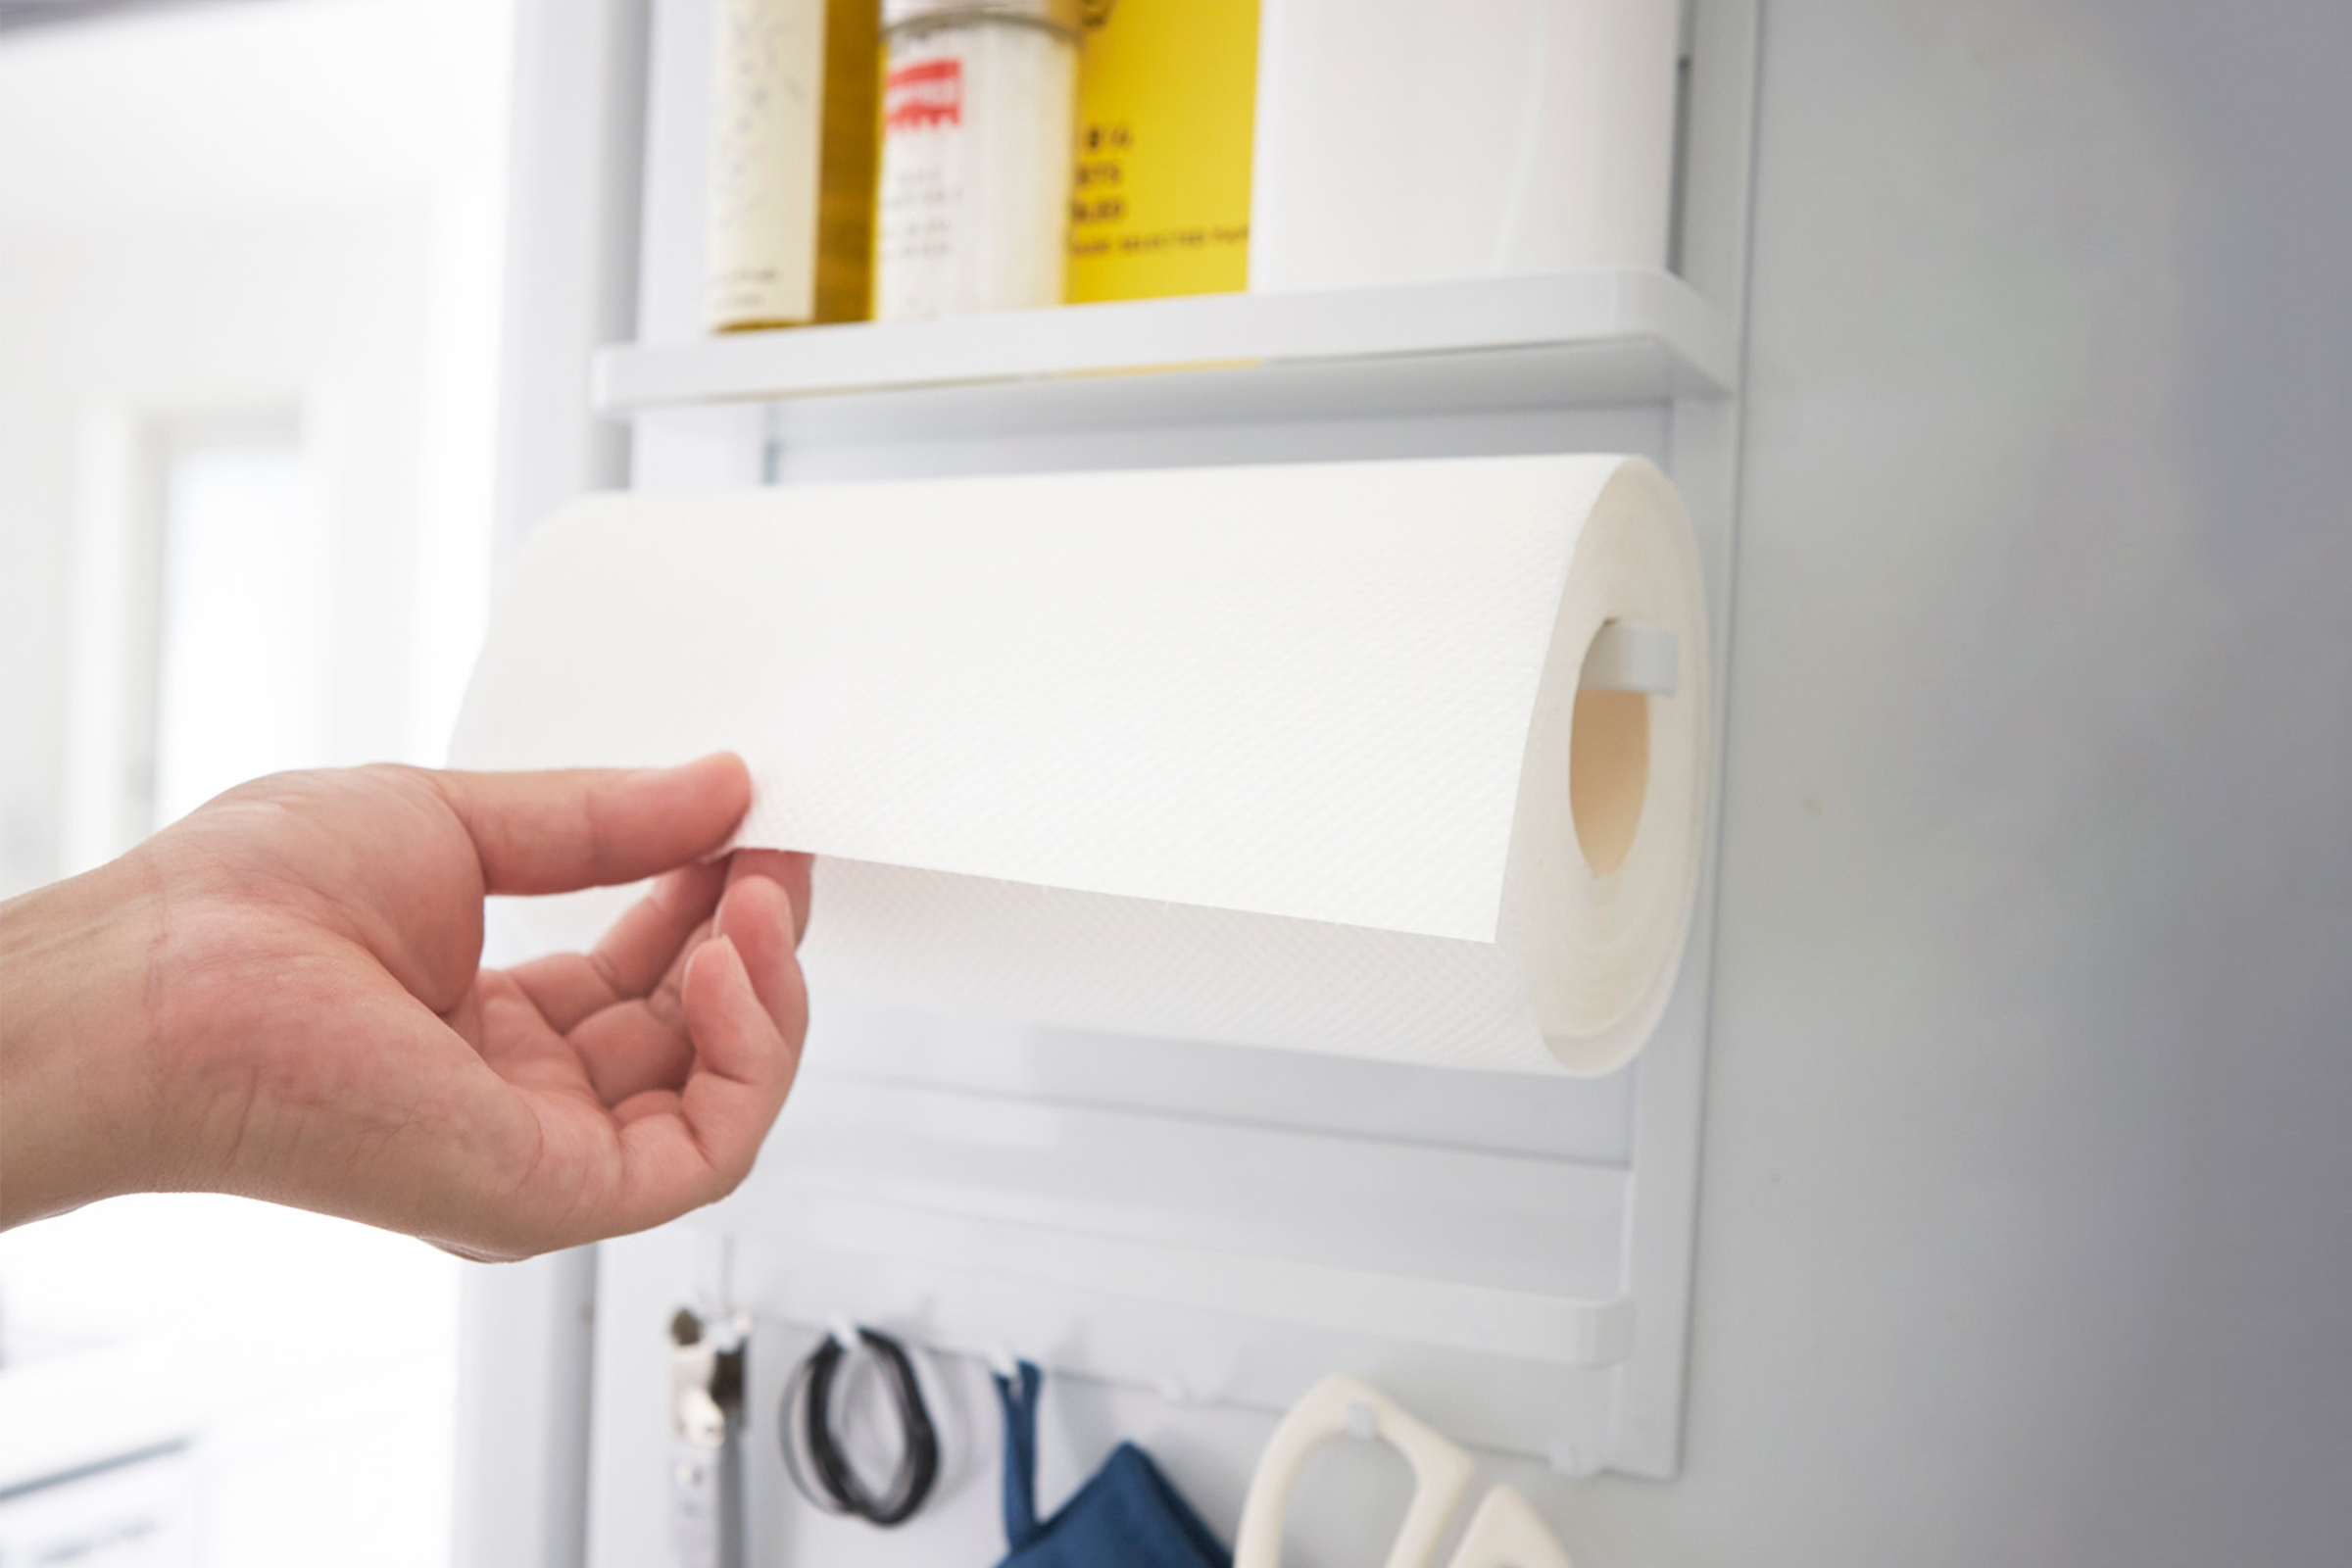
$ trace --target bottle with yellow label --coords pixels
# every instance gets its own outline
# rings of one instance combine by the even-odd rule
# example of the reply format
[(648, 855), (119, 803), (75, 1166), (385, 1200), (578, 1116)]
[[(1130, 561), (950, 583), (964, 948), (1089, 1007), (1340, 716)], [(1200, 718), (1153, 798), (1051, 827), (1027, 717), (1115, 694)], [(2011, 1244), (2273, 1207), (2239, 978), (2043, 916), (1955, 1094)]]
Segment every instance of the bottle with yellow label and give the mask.
[(869, 314), (876, 140), (876, 0), (716, 0), (709, 218), (708, 318), (713, 332), (862, 319)]
[(1247, 287), (1259, 0), (1087, 0), (1079, 77), (1079, 118), (1065, 298), (1072, 303), (1241, 290)]

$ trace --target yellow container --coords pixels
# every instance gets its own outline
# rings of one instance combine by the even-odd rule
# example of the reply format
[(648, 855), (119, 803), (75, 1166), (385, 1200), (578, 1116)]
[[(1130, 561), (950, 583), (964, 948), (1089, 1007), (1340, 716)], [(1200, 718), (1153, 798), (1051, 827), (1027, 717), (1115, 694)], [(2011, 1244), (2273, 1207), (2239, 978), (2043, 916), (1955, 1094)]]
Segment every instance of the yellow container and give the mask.
[(1259, 0), (1087, 0), (1079, 84), (1078, 157), (1073, 185), (1065, 298), (1073, 303), (1242, 290), (1246, 287)]

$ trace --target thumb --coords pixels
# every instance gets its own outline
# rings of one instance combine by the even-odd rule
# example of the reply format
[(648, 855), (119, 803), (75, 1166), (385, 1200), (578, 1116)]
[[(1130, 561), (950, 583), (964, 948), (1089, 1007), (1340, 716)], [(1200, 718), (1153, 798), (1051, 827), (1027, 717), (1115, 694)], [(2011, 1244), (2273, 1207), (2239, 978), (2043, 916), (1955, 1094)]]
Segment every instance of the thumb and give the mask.
[(749, 808), (752, 787), (746, 765), (732, 753), (720, 753), (665, 769), (589, 769), (512, 772), (436, 771), (428, 775), (474, 844), (489, 893), (541, 894), (630, 882), (714, 854), (724, 847)]

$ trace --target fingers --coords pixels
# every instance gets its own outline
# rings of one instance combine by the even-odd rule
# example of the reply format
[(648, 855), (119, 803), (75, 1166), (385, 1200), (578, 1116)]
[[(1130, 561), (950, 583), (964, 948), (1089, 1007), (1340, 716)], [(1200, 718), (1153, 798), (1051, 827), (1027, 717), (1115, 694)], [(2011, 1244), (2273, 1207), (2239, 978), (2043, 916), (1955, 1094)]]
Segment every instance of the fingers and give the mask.
[(782, 1027), (790, 1024), (790, 1010), (803, 1006), (800, 972), (795, 951), (806, 922), (799, 911), (807, 896), (808, 868), (806, 857), (765, 857), (798, 859), (799, 894), (796, 898), (783, 881), (756, 872), (737, 874), (734, 869), (714, 919), (714, 931), (735, 944), (759, 996)]
[(710, 919), (730, 877), (729, 862), (713, 861), (681, 867), (659, 878), (646, 896), (624, 913), (606, 934), (590, 955), (590, 963), (610, 989), (612, 1000), (645, 995), (669, 969), (690, 938)]
[(428, 774), (474, 842), (488, 891), (495, 893), (548, 893), (633, 881), (711, 855), (724, 845), (750, 805), (750, 777), (741, 760), (723, 752), (670, 769), (596, 769), (500, 773), (443, 772)]
[(765, 976), (754, 973), (751, 955), (725, 934), (705, 945), (689, 967), (684, 995), (685, 1018), (696, 1048), (696, 1063), (682, 1090), (690, 1108), (700, 1083), (773, 1086), (778, 1106), (797, 1063), (806, 1022), (798, 964), (771, 928), (768, 941), (777, 957)]
[(658, 879), (646, 896), (623, 913), (589, 955), (555, 954), (514, 966), (509, 973), (527, 991), (553, 1028), (566, 1034), (601, 1010), (629, 1000), (646, 997), (675, 969), (713, 912), (728, 876), (727, 862), (716, 861), (679, 867)]
[[(538, 1106), (548, 1150), (532, 1166), (514, 1231), (486, 1243), (504, 1255), (643, 1230), (728, 1195), (750, 1170), (793, 1082), (809, 1012), (793, 943), (801, 922), (782, 877), (808, 877), (805, 855), (797, 868), (780, 855), (731, 878), (707, 928), (684, 937), (684, 961), (646, 995), (602, 1007), (570, 1029), (566, 1048), (587, 1083), (512, 1079)], [(674, 930), (688, 903), (672, 903), (663, 916)], [(511, 1053), (483, 1050), (503, 1075)]]
[[(542, 959), (523, 980), (555, 1027), (564, 1030), (603, 1103), (615, 1107), (648, 1091), (681, 1089), (696, 1059), (699, 1044), (683, 1000), (689, 972), (713, 933), (726, 934), (754, 976), (755, 992), (779, 1026), (797, 1041), (803, 1009), (797, 961), (793, 956), (794, 908), (780, 885), (763, 876), (748, 876), (731, 886), (720, 903), (714, 890), (724, 868), (694, 868), (708, 877), (710, 886), (694, 886), (660, 914), (665, 939), (710, 896), (720, 907), (708, 921), (674, 941), (667, 955), (650, 947), (634, 956), (635, 969), (599, 976), (587, 960), (571, 957), (568, 970), (559, 958)], [(549, 1004), (596, 1002), (561, 1015)], [(642, 995), (615, 997), (609, 988), (627, 983)], [(651, 978), (653, 964), (666, 957), (669, 965), (658, 980)]]
[(805, 853), (764, 850), (738, 850), (730, 858), (727, 870), (727, 884), (730, 888), (747, 875), (764, 877), (780, 885), (789, 900), (794, 918), (793, 939), (795, 948), (806, 935), (810, 901), (813, 858)]
[[(731, 1192), (748, 1171), (791, 1086), (806, 1026), (806, 1006), (798, 967), (787, 939), (791, 910), (779, 887), (756, 877), (732, 891), (720, 910), (721, 933), (697, 950), (687, 968), (682, 993), (683, 1015), (695, 1048), (695, 1064), (675, 1098), (658, 1090), (616, 1110), (629, 1229), (658, 1223)], [(734, 931), (760, 937), (749, 954), (738, 946)]]
[(659, 996), (603, 1009), (578, 1024), (569, 1034), (569, 1044), (603, 1105), (616, 1106), (634, 1096), (656, 1089), (675, 1090), (683, 1083), (694, 1061), (694, 1045), (677, 1015), (673, 999), (667, 1008), (659, 1005), (664, 999)]

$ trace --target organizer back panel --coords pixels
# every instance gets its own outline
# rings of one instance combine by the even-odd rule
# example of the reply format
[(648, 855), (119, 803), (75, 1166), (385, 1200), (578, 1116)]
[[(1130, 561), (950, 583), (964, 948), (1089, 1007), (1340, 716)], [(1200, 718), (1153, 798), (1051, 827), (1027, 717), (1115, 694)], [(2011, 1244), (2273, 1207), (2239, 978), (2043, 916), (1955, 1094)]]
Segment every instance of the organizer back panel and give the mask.
[[(1171, 1412), (1255, 1430), (1325, 1372), (1360, 1374), (1463, 1442), (1572, 1473), (1673, 1474), (1677, 1453), (1715, 890), (1711, 832), (1691, 937), (1668, 1016), (1634, 1066), (1601, 1080), (1469, 1074), (1258, 1049), (1049, 1030), (1010, 1020), (856, 1011), (817, 996), (802, 1078), (754, 1174), (732, 1199), (678, 1225), (599, 1250), (591, 1561), (650, 1561), (668, 1469), (662, 1326), (679, 1304), (742, 1309), (756, 1318), (751, 1471), (756, 1561), (837, 1531), (789, 1497), (773, 1456), (773, 1398), (787, 1362), (837, 1320), (894, 1328), (924, 1347), (977, 1451), (994, 1454), (981, 1356), (1007, 1349), (1045, 1363), (1076, 1411)], [(1640, 452), (1674, 475), (1690, 509), (1708, 579), (1716, 684), (1723, 691), (1739, 433), (1738, 397), (1676, 395), (1653, 343), (1629, 341), (1399, 360), (887, 390), (662, 409), (632, 418), (634, 486), (671, 491), (929, 475), (1581, 451)], [(700, 333), (702, 203), (710, 0), (658, 0), (653, 10), (639, 338), (682, 342)], [(1756, 12), (1740, 0), (1697, 4), (1677, 212), (1681, 271), (1739, 330)], [(1212, 1517), (1232, 1514), (1234, 1477), (1188, 1471), (1182, 1450), (1164, 1457)], [(991, 1508), (984, 1476), (942, 1496), (958, 1518)]]

